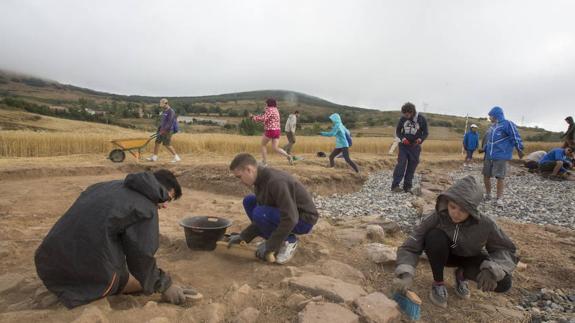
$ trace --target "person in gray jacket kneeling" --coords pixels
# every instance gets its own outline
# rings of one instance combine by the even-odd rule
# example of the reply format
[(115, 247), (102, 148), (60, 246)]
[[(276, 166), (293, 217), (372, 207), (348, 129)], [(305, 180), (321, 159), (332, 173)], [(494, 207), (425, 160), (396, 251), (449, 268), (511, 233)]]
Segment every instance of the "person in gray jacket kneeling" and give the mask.
[(430, 293), (430, 299), (434, 304), (446, 308), (448, 295), (444, 282), (444, 267), (455, 267), (455, 293), (460, 297), (466, 299), (470, 298), (469, 280), (475, 281), (480, 290), (502, 293), (508, 291), (512, 284), (512, 273), (519, 259), (515, 256), (516, 248), (512, 241), (490, 217), (480, 214), (477, 208), (483, 198), (483, 190), (474, 177), (468, 176), (457, 182), (447, 190), (438, 196), (435, 211), (422, 221), (397, 251), (397, 266), (395, 271), (394, 290), (404, 291), (412, 285), (419, 257), (424, 250), (428, 258), (434, 279)]

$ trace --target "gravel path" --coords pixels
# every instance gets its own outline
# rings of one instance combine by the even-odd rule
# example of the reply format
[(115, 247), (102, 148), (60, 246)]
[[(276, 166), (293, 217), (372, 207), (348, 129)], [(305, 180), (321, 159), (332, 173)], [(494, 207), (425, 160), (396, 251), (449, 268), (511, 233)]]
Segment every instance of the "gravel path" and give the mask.
[[(496, 206), (492, 201), (485, 201), (479, 206), (482, 212), (493, 217), (506, 217), (521, 222), (541, 224), (551, 224), (575, 229), (575, 182), (557, 182), (542, 178), (538, 175), (520, 171), (516, 166), (510, 166), (515, 174), (511, 174), (506, 180), (506, 187), (504, 195), (505, 206)], [(372, 174), (359, 192), (348, 194), (337, 194), (327, 197), (317, 197), (316, 202), (322, 216), (331, 217), (352, 216), (381, 215), (389, 220), (396, 222), (403, 228), (410, 228), (420, 220), (416, 210), (410, 203), (417, 198), (411, 194), (395, 193), (390, 192), (392, 173), (388, 171)], [(481, 179), (481, 164), (476, 164), (470, 169), (465, 170), (461, 168), (448, 174), (455, 180), (468, 175), (474, 175)], [(419, 181), (417, 175), (413, 182), (415, 187)]]
[[(399, 193), (392, 193), (390, 190), (392, 178), (392, 171), (385, 171), (370, 175), (367, 181), (359, 192), (348, 194), (337, 194), (327, 197), (318, 197), (315, 201), (318, 208), (322, 216), (334, 218), (345, 216), (351, 216), (355, 217), (359, 216), (380, 215), (399, 224), (403, 228), (408, 228), (413, 226), (421, 218), (410, 202), (417, 198), (411, 194)], [(414, 178), (414, 187), (419, 181), (419, 177)]]

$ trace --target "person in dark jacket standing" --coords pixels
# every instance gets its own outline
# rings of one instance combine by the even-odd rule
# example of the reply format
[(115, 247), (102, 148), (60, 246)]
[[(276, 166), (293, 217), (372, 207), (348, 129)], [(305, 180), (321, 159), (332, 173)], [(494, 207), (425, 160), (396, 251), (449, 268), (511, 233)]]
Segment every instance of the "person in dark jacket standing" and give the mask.
[(163, 300), (176, 304), (183, 303), (187, 294), (197, 294), (192, 290), (184, 289), (173, 283), (169, 275), (157, 267), (154, 256), (159, 246), (159, 230), (158, 209), (166, 207), (166, 203), (181, 196), (181, 188), (174, 175), (166, 170), (159, 170), (153, 173), (147, 172), (127, 175), (125, 179), (94, 184), (86, 189), (69, 209), (55, 224), (35, 252), (35, 264), (38, 275), (48, 290), (55, 294), (66, 307), (73, 308), (110, 295), (143, 291), (145, 294), (162, 293)]
[(154, 151), (153, 155), (146, 160), (154, 162), (158, 160), (158, 156), (160, 144), (164, 145), (168, 150), (174, 157), (171, 162), (174, 163), (181, 161), (180, 156), (176, 152), (174, 148), (171, 144), (171, 138), (174, 133), (177, 132), (177, 119), (175, 111), (168, 105), (168, 100), (164, 98), (160, 100), (160, 106), (163, 110), (161, 117), (160, 125), (157, 130)]
[(319, 216), (311, 195), (300, 182), (288, 173), (269, 167), (258, 167), (256, 159), (251, 154), (243, 153), (237, 155), (230, 164), (230, 169), (237, 178), (248, 187), (253, 187), (255, 195), (251, 194), (244, 198), (243, 205), (251, 224), (239, 234), (231, 237), (228, 246), (245, 242), (249, 243), (256, 237), (261, 237), (266, 240), (258, 245), (256, 255), (259, 259), (268, 260), (271, 253), (275, 256), (275, 262), (279, 264), (286, 264), (293, 256), (298, 244), (297, 235), (308, 234), (316, 223)]
[(568, 147), (575, 148), (575, 123), (573, 119), (574, 118), (570, 116), (564, 119), (569, 124), (567, 131), (560, 138), (565, 140), (564, 147), (563, 145), (564, 148)]
[(503, 206), (503, 202), (504, 180), (506, 175), (507, 165), (507, 161), (512, 159), (513, 148), (517, 150), (519, 158), (522, 159), (524, 154), (522, 149), (524, 149), (521, 137), (514, 123), (505, 119), (503, 109), (499, 107), (493, 107), (488, 114), (492, 125), (485, 136), (485, 140), (482, 143), (482, 149), (485, 153), (484, 159), (484, 163), (482, 172), (484, 176), (484, 182), (486, 193), (485, 200), (491, 199), (491, 177), (497, 178), (495, 204), (499, 206)]
[(448, 294), (444, 282), (444, 267), (455, 267), (455, 291), (458, 296), (465, 299), (470, 298), (468, 280), (476, 281), (479, 289), (486, 291), (494, 291), (500, 293), (508, 291), (512, 285), (512, 273), (518, 262), (515, 245), (490, 217), (480, 214), (478, 207), (483, 197), (482, 187), (474, 177), (467, 176), (438, 196), (435, 211), (422, 221), (397, 251), (397, 265), (393, 285), (395, 290), (404, 291), (412, 285), (416, 267), (421, 253), (425, 250), (433, 275), (434, 281), (429, 295), (432, 302), (440, 307), (447, 307)]
[[(409, 102), (403, 105), (401, 109), (402, 115), (396, 127), (396, 135), (401, 141), (399, 144), (398, 162), (394, 170), (391, 190), (395, 192), (410, 192), (412, 188), (412, 181), (419, 161), (421, 150), (421, 144), (425, 141), (428, 136), (428, 129), (426, 120), (423, 115), (417, 113), (415, 106)], [(403, 189), (398, 187), (403, 179)]]
[(472, 124), (466, 133), (465, 133), (463, 141), (464, 150), (466, 151), (466, 156), (465, 163), (472, 162), (473, 158), (473, 154), (476, 149), (478, 148), (479, 144), (479, 134), (477, 130), (478, 129), (477, 125), (473, 124)]

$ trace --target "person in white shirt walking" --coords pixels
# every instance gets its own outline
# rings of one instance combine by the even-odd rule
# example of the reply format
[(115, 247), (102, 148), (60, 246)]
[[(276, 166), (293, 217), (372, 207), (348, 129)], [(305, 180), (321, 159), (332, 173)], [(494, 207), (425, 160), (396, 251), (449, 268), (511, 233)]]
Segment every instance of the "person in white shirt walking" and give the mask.
[(288, 139), (288, 144), (284, 145), (284, 150), (289, 154), (291, 155), (291, 151), (293, 146), (296, 142), (295, 135), (297, 120), (299, 116), (299, 111), (296, 110), (294, 113), (290, 114), (286, 122), (284, 130), (286, 134)]

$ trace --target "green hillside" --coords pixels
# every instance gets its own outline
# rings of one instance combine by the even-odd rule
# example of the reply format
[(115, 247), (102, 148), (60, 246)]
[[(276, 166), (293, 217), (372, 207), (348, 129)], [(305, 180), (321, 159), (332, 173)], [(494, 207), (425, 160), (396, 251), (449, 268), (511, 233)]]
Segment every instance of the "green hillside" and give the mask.
[[(168, 97), (170, 104), (180, 116), (193, 118), (195, 123), (191, 125), (182, 125), (182, 132), (220, 132), (257, 134), (260, 130), (252, 124), (247, 126), (255, 128), (246, 133), (246, 121), (242, 121), (248, 113), (262, 113), (265, 107), (265, 99), (272, 97), (277, 99), (283, 119), (294, 110), (299, 110), (301, 115), (299, 123), (302, 129), (301, 134), (316, 134), (321, 130), (328, 129), (330, 124), (327, 116), (336, 112), (341, 115), (346, 125), (358, 136), (393, 136), (396, 123), (400, 115), (399, 111), (383, 111), (342, 105), (309, 95), (292, 91), (278, 90), (261, 90), (217, 95), (186, 97)], [(39, 114), (62, 118), (113, 124), (128, 128), (136, 128), (151, 131), (155, 129), (159, 110), (158, 103), (161, 97), (140, 96), (134, 95), (130, 96), (101, 92), (11, 72), (0, 71), (0, 108), (21, 110)], [(462, 136), (466, 122), (464, 117), (425, 113), (432, 130), (430, 139), (456, 139)], [(528, 140), (553, 141), (558, 140), (560, 134), (536, 128), (520, 128), (523, 137)], [(477, 123), (482, 131), (490, 125), (486, 118), (470, 118), (469, 123)]]

